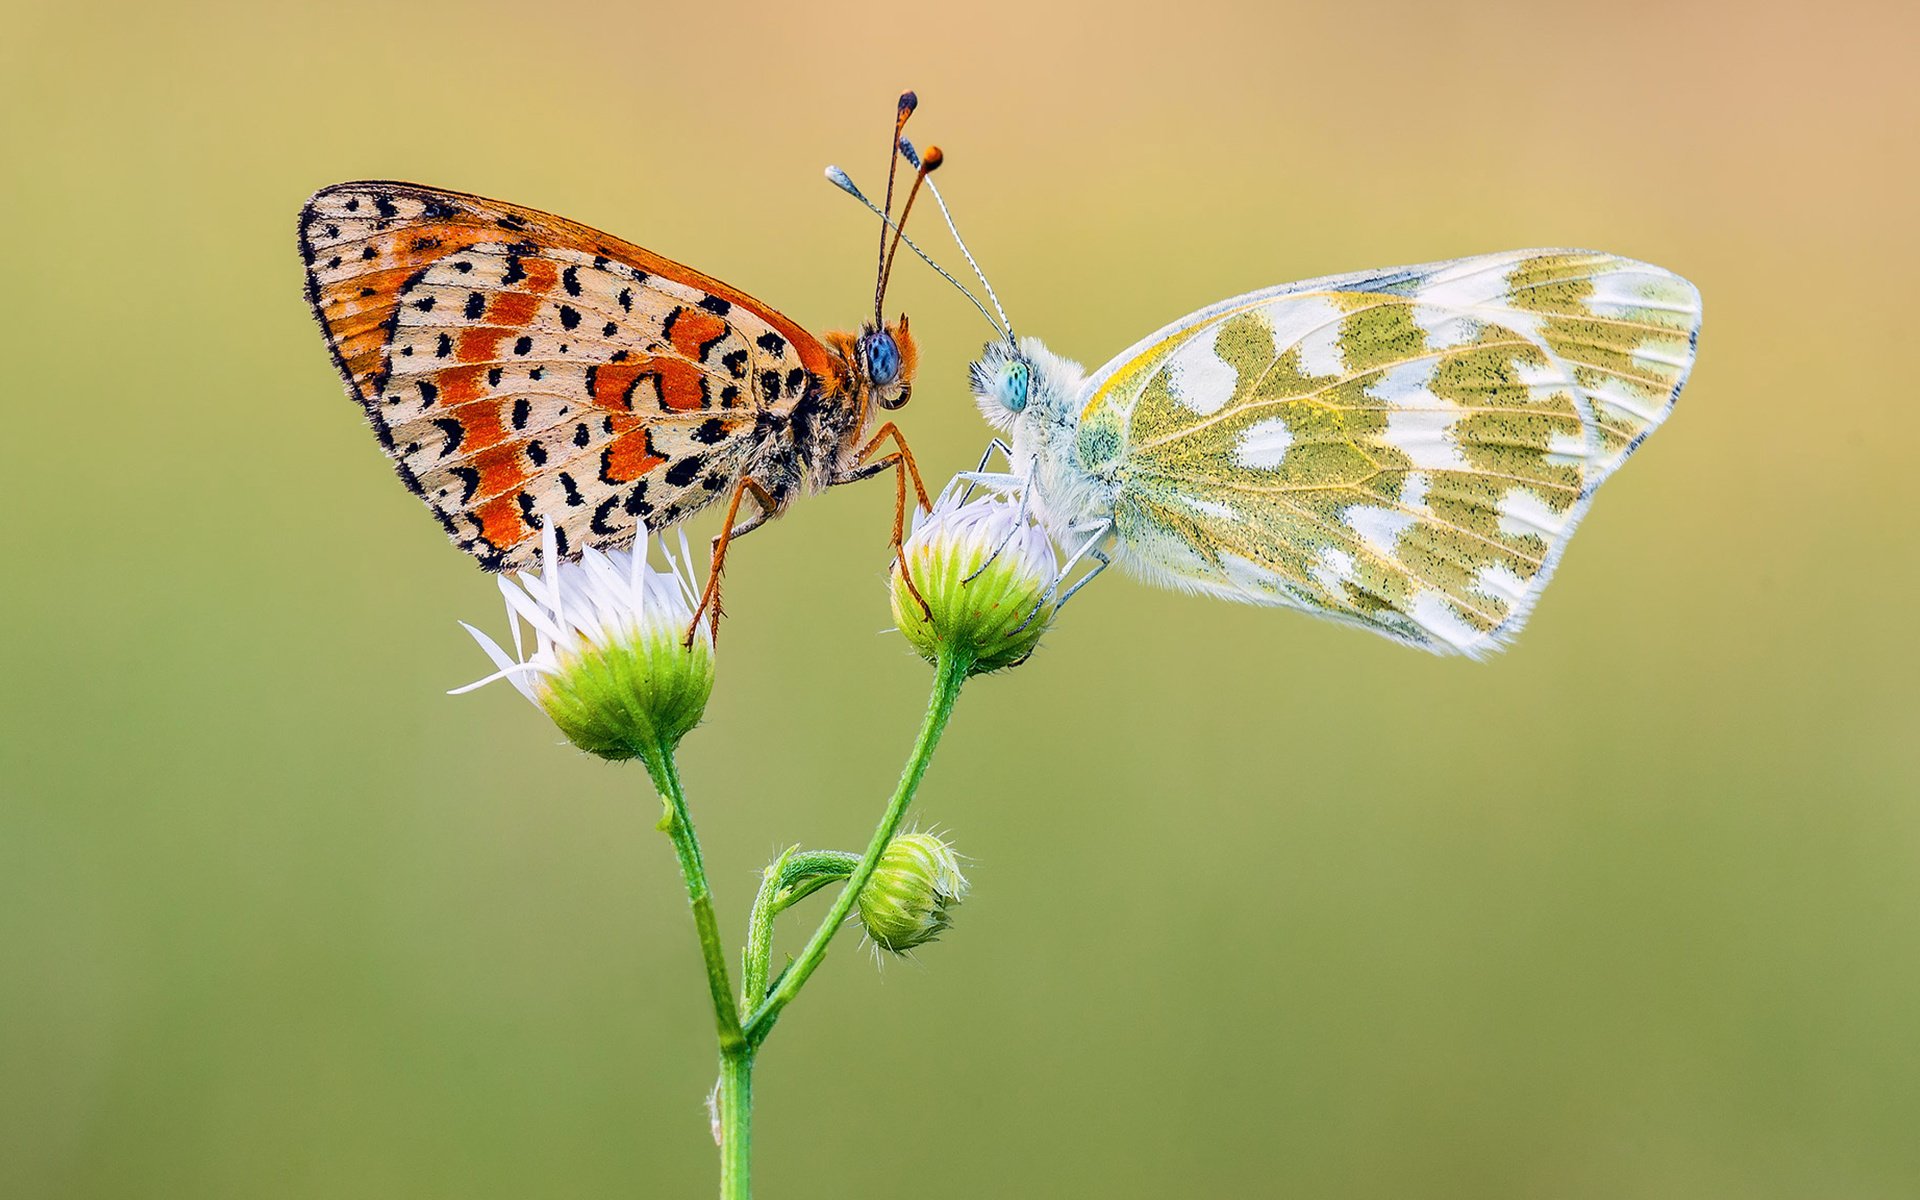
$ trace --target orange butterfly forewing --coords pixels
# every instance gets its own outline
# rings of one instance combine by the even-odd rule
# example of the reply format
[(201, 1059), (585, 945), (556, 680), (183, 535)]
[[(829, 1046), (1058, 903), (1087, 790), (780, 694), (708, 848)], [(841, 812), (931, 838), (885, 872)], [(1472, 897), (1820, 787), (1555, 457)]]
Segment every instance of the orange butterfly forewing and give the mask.
[(363, 406), (404, 482), (431, 507), (455, 543), (492, 569), (520, 569), (537, 561), (540, 526), (551, 521), (562, 548), (625, 546), (643, 531), (661, 529), (727, 494), (748, 468), (768, 413), (790, 412), (810, 393), (847, 391), (845, 359), (774, 309), (698, 271), (572, 221), (499, 201), (396, 182), (355, 182), (321, 190), (301, 211), (299, 235), (310, 301), (347, 386)]

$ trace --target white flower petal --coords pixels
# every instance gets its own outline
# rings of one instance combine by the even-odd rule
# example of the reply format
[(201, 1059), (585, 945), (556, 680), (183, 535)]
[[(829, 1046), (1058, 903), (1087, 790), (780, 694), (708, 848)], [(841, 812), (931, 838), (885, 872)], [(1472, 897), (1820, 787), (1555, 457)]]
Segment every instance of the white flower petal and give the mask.
[[(655, 570), (647, 564), (648, 543), (643, 540), (630, 550), (605, 551), (584, 547), (578, 561), (561, 561), (553, 531), (543, 530), (544, 569), (496, 580), (506, 607), (513, 648), (511, 656), (491, 638), (462, 622), (499, 671), (457, 690), (455, 695), (506, 678), (531, 700), (536, 699), (529, 677), (556, 671), (563, 656), (590, 646), (603, 648), (665, 630), (677, 638), (690, 622), (695, 598), (689, 575), (662, 545), (669, 570)], [(522, 621), (534, 632), (535, 644), (530, 654), (522, 638)], [(682, 562), (691, 565), (691, 555), (682, 532)]]

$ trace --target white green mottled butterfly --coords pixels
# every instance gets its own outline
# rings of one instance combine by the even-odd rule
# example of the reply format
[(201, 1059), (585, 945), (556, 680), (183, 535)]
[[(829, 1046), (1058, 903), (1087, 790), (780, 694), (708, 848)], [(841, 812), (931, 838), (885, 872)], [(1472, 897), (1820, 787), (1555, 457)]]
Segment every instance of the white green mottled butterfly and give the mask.
[[(1358, 626), (1439, 654), (1485, 655), (1507, 644), (1523, 625), (1599, 486), (1670, 413), (1694, 361), (1701, 310), (1697, 288), (1662, 268), (1590, 250), (1525, 250), (1316, 279), (1245, 294), (1194, 312), (1140, 341), (1091, 374), (1031, 338), (1018, 339), (928, 174), (942, 161), (930, 147), (924, 163), (904, 138), (901, 152), (918, 170), (911, 195), (927, 185), (999, 318), (908, 239), (901, 239), (971, 300), (999, 333), (969, 370), (981, 413), (1000, 431), (972, 481), (1012, 492), (1070, 554), (1062, 578), (1084, 558), (1096, 564), (1060, 596), (1060, 604), (1112, 562), (1149, 582), (1249, 603), (1288, 607)], [(831, 181), (879, 213), (840, 169), (828, 168)], [(1011, 462), (1010, 474), (984, 471), (995, 448)]]
[(1528, 250), (1317, 279), (1246, 294), (1192, 313), (1129, 348), (1090, 376), (1034, 339), (992, 341), (971, 368), (971, 385), (987, 421), (1010, 434), (1011, 475), (976, 474), (981, 482), (1020, 490), (1034, 515), (1073, 556), (1119, 565), (1150, 582), (1251, 603), (1298, 608), (1441, 654), (1483, 655), (1506, 644), (1522, 626), (1598, 487), (1670, 412), (1695, 356), (1701, 304), (1692, 284), (1660, 268), (1606, 254), (1575, 250)]

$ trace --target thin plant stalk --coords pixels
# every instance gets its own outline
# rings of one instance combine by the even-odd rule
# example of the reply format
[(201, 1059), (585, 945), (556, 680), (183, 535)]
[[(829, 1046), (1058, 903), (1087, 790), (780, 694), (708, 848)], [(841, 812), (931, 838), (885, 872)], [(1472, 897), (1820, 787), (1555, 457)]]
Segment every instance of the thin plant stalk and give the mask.
[(923, 724), (898, 785), (864, 855), (801, 953), (757, 1010), (744, 1022), (745, 1036), (752, 1047), (762, 1044), (785, 1006), (791, 1002), (824, 958), (829, 944), (851, 910), (904, 819), (949, 720), (972, 664), (964, 657), (944, 650), (936, 663), (935, 680)]
[(666, 806), (660, 825), (671, 840), (683, 875), (703, 955), (721, 1052), (745, 1046), (739, 1014), (733, 1000), (725, 952), (713, 906), (702, 854), (688, 811), (674, 756), (670, 750), (661, 750), (642, 756)]
[[(810, 852), (785, 856), (767, 871), (751, 915), (743, 962), (743, 987), (735, 1005), (704, 864), (673, 755), (666, 749), (642, 755), (666, 808), (660, 825), (672, 841), (685, 881), (705, 964), (720, 1050), (720, 1079), (715, 1100), (720, 1130), (722, 1200), (751, 1200), (752, 1076), (756, 1053), (782, 1010), (796, 996), (820, 962), (901, 825), (946, 728), (972, 663), (963, 656), (943, 654), (938, 661), (926, 716), (895, 791), (863, 857), (833, 852)], [(840, 877), (848, 880), (798, 958), (769, 991), (768, 973), (774, 918), (789, 905)]]
[(721, 1159), (721, 1200), (751, 1200), (752, 1076), (754, 1061), (754, 1049), (744, 1043), (733, 1049), (722, 1053), (720, 1080), (717, 1099), (720, 1124)]

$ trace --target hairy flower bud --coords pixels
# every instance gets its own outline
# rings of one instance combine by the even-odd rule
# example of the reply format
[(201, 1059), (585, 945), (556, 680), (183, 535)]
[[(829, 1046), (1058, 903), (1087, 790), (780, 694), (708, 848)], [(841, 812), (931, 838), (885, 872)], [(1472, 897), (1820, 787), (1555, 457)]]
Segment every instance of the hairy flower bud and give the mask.
[(949, 926), (951, 909), (963, 900), (969, 888), (951, 848), (935, 834), (911, 832), (894, 838), (883, 852), (876, 870), (858, 896), (858, 915), (870, 939), (881, 948), (898, 955), (933, 940)]
[(956, 483), (943, 493), (931, 512), (915, 515), (914, 528), (891, 572), (891, 607), (899, 629), (921, 656), (934, 663), (943, 651), (965, 658), (973, 675), (1018, 664), (1032, 654), (1051, 621), (1059, 562), (1044, 531), (1024, 517), (1015, 503), (992, 495), (961, 503), (962, 488)]
[[(464, 692), (504, 677), (546, 713), (576, 747), (606, 759), (619, 760), (672, 749), (701, 719), (715, 679), (711, 631), (704, 621), (690, 647), (683, 643), (693, 616), (691, 568), (668, 559), (670, 570), (655, 570), (646, 563), (646, 544), (604, 554), (588, 547), (578, 562), (560, 561), (549, 530), (543, 552), (546, 570), (499, 581), (513, 629), (513, 656), (472, 626), (465, 626), (499, 669), (496, 674), (455, 692)], [(525, 653), (520, 622), (533, 630), (533, 653)]]

